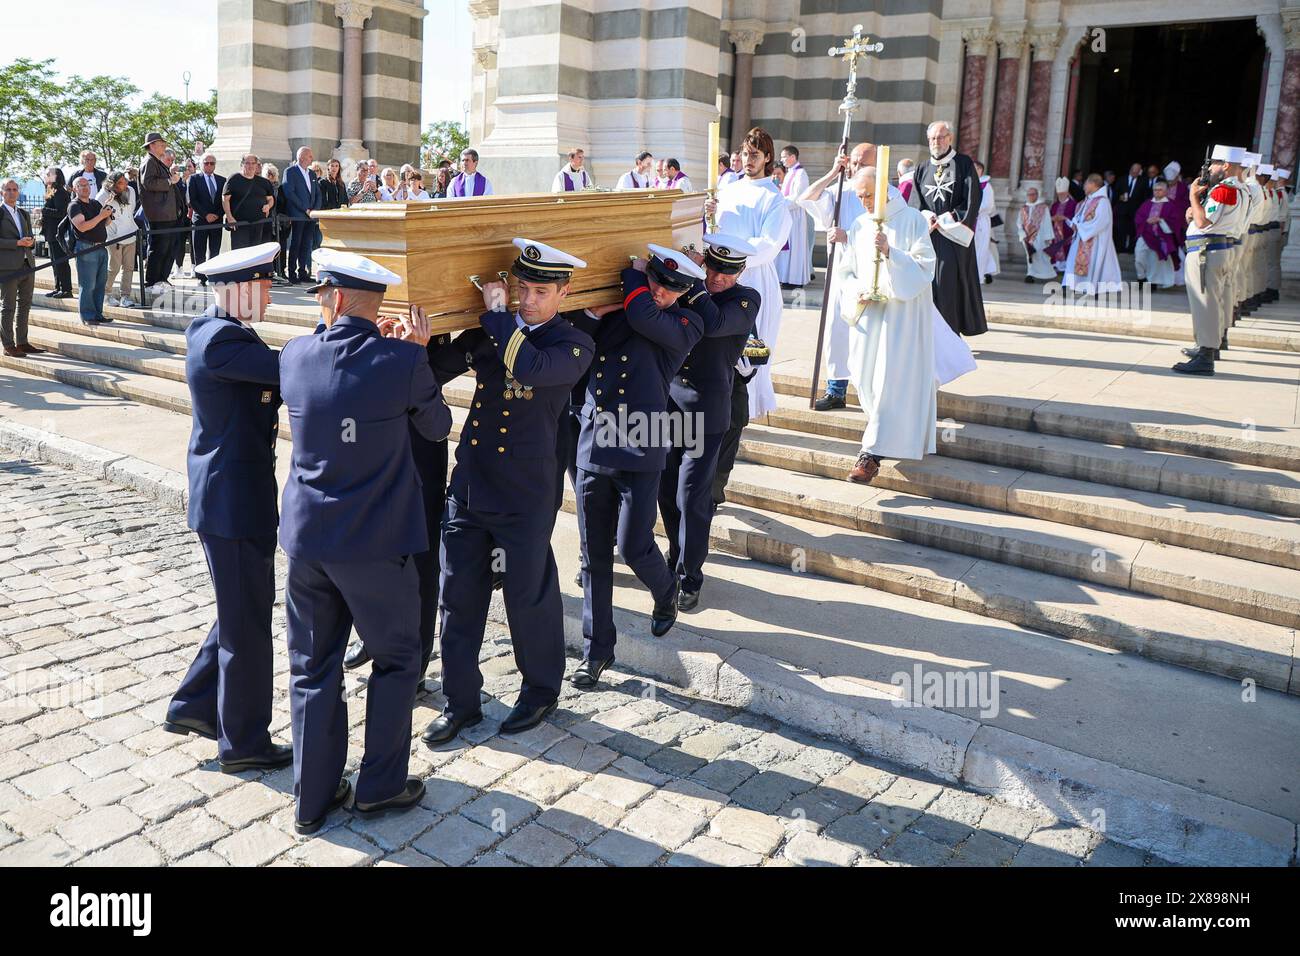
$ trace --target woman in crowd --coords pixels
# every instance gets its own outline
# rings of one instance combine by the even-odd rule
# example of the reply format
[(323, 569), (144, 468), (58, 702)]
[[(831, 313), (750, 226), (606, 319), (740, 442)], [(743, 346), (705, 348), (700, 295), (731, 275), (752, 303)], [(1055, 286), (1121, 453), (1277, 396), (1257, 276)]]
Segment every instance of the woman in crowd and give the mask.
[(290, 228), (278, 167), (270, 163), (266, 163), (261, 174), (272, 184), (276, 200), (273, 213), (275, 217), (276, 237), (281, 250), (276, 263), (276, 275), (287, 283), (286, 266), (288, 259), (288, 244), (290, 236)]
[(434, 188), (430, 198), (437, 199), (446, 198), (450, 187), (453, 174), (450, 167), (440, 167), (435, 173), (433, 182)]
[(382, 184), (379, 191), (379, 200), (384, 201), (393, 201), (405, 198), (405, 189), (399, 181), (397, 171), (390, 167), (385, 167), (381, 175)]
[(361, 161), (357, 165), (353, 181), (349, 185), (347, 191), (348, 199), (350, 204), (374, 202), (378, 200), (378, 184), (369, 172), (369, 165), (367, 161)]
[[(58, 166), (47, 169), (44, 178), (46, 189), (41, 224), (41, 230), (51, 258), (58, 258), (69, 254), (58, 235), (58, 227), (66, 216), (71, 197), (63, 170)], [(65, 262), (53, 267), (56, 288), (45, 295), (49, 298), (68, 298), (72, 296), (71, 263)]]
[(340, 162), (336, 159), (330, 159), (326, 165), (324, 175), (320, 180), (320, 187), (322, 195), (322, 209), (329, 210), (347, 207), (349, 201), (347, 184), (343, 182)]
[[(137, 197), (124, 172), (117, 171), (109, 174), (95, 199), (103, 206), (111, 202), (117, 206), (114, 216), (107, 222), (108, 258), (108, 268), (105, 288), (108, 292), (106, 305), (133, 308), (136, 304), (130, 295), (137, 244), (135, 238), (113, 241), (125, 236), (134, 237), (138, 230), (136, 221)], [(113, 291), (115, 279), (120, 276), (119, 293)]]

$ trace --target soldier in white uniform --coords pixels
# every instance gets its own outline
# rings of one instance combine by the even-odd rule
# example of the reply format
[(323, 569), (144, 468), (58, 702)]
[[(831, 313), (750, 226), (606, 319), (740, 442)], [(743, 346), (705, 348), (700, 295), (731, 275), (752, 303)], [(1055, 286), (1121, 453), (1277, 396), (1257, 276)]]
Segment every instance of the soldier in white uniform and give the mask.
[(1286, 186), (1290, 176), (1290, 171), (1283, 168), (1274, 168), (1272, 179), (1275, 208), (1274, 214), (1272, 250), (1266, 294), (1268, 301), (1276, 301), (1280, 298), (1281, 276), (1281, 255), (1287, 241), (1290, 225), (1290, 205)]
[(1231, 320), (1233, 304), (1231, 279), (1233, 244), (1248, 213), (1246, 191), (1238, 189), (1232, 177), (1238, 172), (1246, 151), (1237, 147), (1215, 146), (1207, 182), (1197, 180), (1190, 184), (1185, 266), (1186, 285), (1196, 341), (1196, 348), (1184, 350), (1191, 358), (1173, 366), (1173, 371), (1185, 374), (1212, 376), (1219, 351), (1227, 348), (1226, 330)]
[(1258, 284), (1263, 238), (1263, 221), (1266, 214), (1266, 196), (1257, 176), (1262, 155), (1247, 151), (1245, 167), (1239, 181), (1248, 193), (1250, 213), (1246, 223), (1239, 274), (1242, 284), (1239, 290), (1239, 315), (1250, 315), (1258, 305), (1261, 289)]

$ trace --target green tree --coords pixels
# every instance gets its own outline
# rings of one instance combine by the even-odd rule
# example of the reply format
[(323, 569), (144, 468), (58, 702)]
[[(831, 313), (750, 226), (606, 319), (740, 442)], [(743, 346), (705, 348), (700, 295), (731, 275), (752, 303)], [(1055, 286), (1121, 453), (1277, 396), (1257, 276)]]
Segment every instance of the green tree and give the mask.
[(217, 99), (215, 90), (211, 90), (207, 99), (185, 101), (162, 94), (155, 94), (146, 99), (133, 114), (131, 120), (131, 132), (137, 153), (141, 152), (141, 145), (147, 132), (155, 130), (161, 132), (180, 156), (188, 156), (199, 139), (208, 145), (215, 135)]
[(89, 149), (96, 153), (103, 170), (122, 168), (138, 150), (138, 143), (132, 143), (129, 129), (132, 110), (131, 102), (141, 91), (125, 77), (97, 76), (87, 78), (73, 75), (65, 85), (65, 94), (59, 110), (60, 128), (50, 143), (56, 150), (55, 162), (76, 163), (82, 150)]
[(0, 67), (0, 172), (17, 175), (32, 174), (50, 158), (49, 144), (58, 127), (58, 111), (63, 94), (50, 60), (38, 61), (20, 58)]
[(421, 135), (421, 146), (422, 164), (427, 168), (433, 168), (442, 159), (448, 159), (455, 165), (462, 151), (470, 146), (468, 134), (462, 123), (454, 121), (441, 121), (430, 124)]

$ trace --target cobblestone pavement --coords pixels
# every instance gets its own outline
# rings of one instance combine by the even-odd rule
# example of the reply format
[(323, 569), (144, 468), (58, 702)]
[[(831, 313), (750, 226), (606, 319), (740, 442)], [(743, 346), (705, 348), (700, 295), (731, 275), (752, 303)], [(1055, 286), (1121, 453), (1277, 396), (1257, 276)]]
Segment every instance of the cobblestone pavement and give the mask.
[[(486, 720), (463, 739), (433, 752), (413, 739), (411, 771), (427, 778), (428, 795), (417, 810), (368, 823), (338, 811), (316, 838), (293, 834), (292, 769), (226, 776), (216, 768), (214, 743), (168, 734), (158, 727), (168, 700), (211, 622), (214, 606), (202, 552), (183, 518), (128, 490), (51, 466), (0, 459), (0, 865), (80, 863), (114, 865), (714, 865), (1136, 865), (1155, 862), (1093, 833), (874, 761), (844, 747), (737, 709), (688, 698), (629, 675), (609, 673), (605, 689), (584, 694), (567, 689), (552, 720), (521, 736), (495, 736), (517, 686), (507, 633), (495, 626), (485, 644)], [(274, 735), (288, 742), (287, 659), (282, 639), (278, 641)], [(362, 677), (348, 675), (352, 732), (349, 771), (359, 763), (365, 689)], [(442, 706), (435, 672), (419, 696), (413, 727), (417, 735)], [(276, 605), (277, 635), (283, 632), (283, 605)]]

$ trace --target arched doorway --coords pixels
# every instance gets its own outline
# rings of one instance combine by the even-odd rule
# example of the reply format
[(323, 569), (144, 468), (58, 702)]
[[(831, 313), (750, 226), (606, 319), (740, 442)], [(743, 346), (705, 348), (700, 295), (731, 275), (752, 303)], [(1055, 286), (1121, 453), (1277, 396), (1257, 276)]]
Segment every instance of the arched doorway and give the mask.
[(1122, 175), (1133, 162), (1162, 165), (1175, 158), (1187, 175), (1196, 175), (1208, 144), (1217, 142), (1250, 147), (1256, 140), (1266, 49), (1253, 18), (1104, 29), (1104, 50), (1094, 50), (1091, 41), (1080, 47), (1073, 135), (1062, 169), (1089, 172), (1111, 169)]

